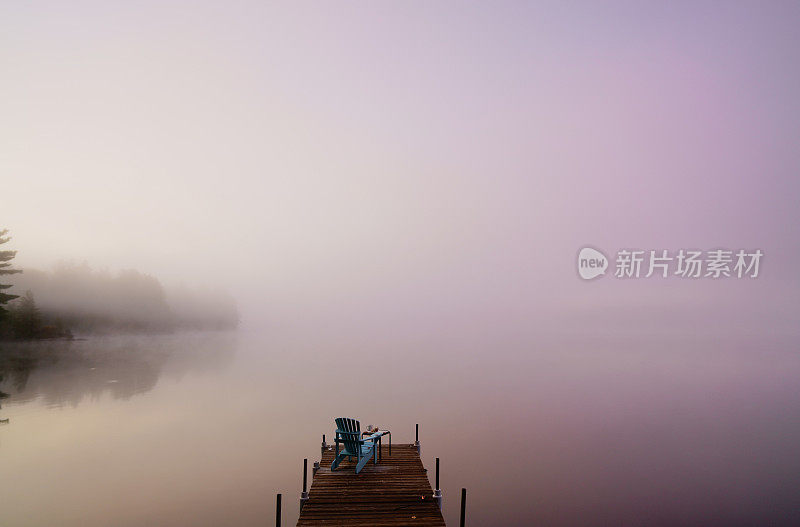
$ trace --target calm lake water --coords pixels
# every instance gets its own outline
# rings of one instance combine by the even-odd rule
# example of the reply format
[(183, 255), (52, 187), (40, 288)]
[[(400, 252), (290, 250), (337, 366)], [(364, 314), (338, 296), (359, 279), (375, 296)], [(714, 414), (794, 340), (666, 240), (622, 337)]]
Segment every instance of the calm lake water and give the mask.
[(731, 525), (800, 524), (800, 358), (796, 338), (754, 339), (738, 338), (550, 335), (485, 342), (469, 338), (396, 337), (390, 342), (362, 334), (357, 340), (328, 327), (314, 333), (273, 328), (261, 331), (91, 338), (83, 341), (0, 346), (1, 390), (11, 395), (1, 401), (0, 418), (11, 421), (0, 426), (0, 526), (272, 526), (276, 492), (284, 493), (284, 526), (296, 522), (303, 457), (317, 461), (322, 433), (332, 434), (334, 416), (347, 415), (392, 429), (394, 442), (413, 442), (414, 424), (420, 422), (423, 461), (430, 470), (441, 457), (445, 520), (457, 526), (460, 487), (468, 488), (468, 525)]

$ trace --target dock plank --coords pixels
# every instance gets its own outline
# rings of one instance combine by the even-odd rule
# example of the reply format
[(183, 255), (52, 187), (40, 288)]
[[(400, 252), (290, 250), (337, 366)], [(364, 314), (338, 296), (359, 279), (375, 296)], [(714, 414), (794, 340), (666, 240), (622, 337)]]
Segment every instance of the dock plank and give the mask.
[(324, 450), (321, 460), (320, 468), (312, 480), (309, 497), (301, 512), (297, 526), (366, 526), (383, 527), (412, 525), (423, 526), (446, 526), (438, 506), (433, 499), (433, 492), (425, 469), (413, 444), (392, 444), (392, 455), (388, 456), (388, 448), (384, 444), (382, 458), (376, 466), (370, 461), (359, 474), (354, 474), (355, 462), (343, 461), (336, 471), (329, 470), (335, 454), (332, 450)]

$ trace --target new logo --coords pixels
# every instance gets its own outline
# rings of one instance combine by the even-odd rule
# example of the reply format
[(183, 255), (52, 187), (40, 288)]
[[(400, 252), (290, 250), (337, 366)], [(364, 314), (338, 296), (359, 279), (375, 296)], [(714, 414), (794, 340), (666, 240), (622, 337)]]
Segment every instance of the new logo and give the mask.
[(592, 279), (604, 274), (608, 266), (608, 260), (604, 254), (594, 248), (585, 247), (580, 250), (578, 257), (578, 272), (581, 277), (586, 280)]

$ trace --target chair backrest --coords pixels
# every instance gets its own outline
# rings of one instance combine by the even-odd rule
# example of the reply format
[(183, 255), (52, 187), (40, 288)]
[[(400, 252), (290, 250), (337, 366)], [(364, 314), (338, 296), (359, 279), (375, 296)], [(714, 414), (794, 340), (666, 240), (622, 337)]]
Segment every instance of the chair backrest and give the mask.
[(361, 441), (360, 422), (354, 419), (346, 418), (336, 418), (335, 420), (338, 434), (344, 446), (345, 451), (350, 455), (357, 456), (361, 448)]

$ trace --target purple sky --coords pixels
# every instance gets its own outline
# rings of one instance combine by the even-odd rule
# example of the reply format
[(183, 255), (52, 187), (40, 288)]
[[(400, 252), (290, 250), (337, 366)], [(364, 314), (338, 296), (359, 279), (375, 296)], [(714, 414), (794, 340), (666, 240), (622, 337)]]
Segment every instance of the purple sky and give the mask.
[[(12, 229), (19, 266), (45, 268), (62, 259), (83, 260), (98, 268), (137, 268), (170, 283), (216, 283), (236, 293), (248, 314), (391, 327), (477, 328), (488, 332), (527, 331), (531, 325), (616, 320), (629, 329), (648, 319), (724, 327), (749, 322), (748, 331), (790, 331), (798, 323), (798, 226), (800, 107), (800, 6), (796, 3), (510, 3), (335, 3), (264, 5), (260, 2), (188, 3), (29, 2), (0, 5), (0, 175), (2, 187), (1, 225)], [(619, 281), (609, 276), (588, 284), (576, 278), (574, 255), (585, 244), (603, 249), (762, 248), (762, 277), (753, 281)]]

